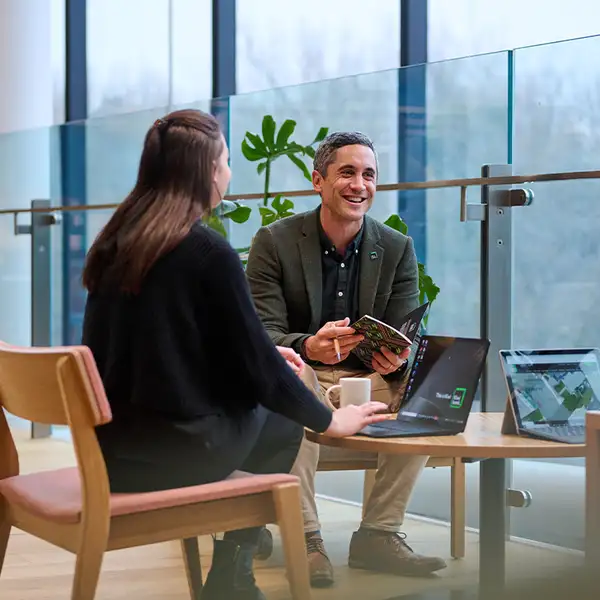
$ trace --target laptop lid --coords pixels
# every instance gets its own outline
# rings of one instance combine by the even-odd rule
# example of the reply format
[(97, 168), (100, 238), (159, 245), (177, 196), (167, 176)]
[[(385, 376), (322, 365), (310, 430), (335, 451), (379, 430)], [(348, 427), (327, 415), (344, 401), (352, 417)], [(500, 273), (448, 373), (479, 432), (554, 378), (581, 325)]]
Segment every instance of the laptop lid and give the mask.
[(535, 431), (535, 427), (560, 424), (584, 425), (587, 410), (600, 410), (600, 351), (596, 348), (571, 349), (501, 350), (499, 354), (509, 393), (508, 402), (517, 429)]
[(484, 339), (451, 337), (426, 335), (421, 338), (413, 363), (397, 419), (403, 420), (435, 421), (441, 426), (452, 431), (463, 431), (466, 425), (486, 359), (490, 343)]
[(409, 313), (406, 317), (399, 329), (399, 331), (403, 334), (412, 342), (414, 342), (417, 335), (419, 333), (420, 325), (430, 305), (429, 301), (425, 303)]

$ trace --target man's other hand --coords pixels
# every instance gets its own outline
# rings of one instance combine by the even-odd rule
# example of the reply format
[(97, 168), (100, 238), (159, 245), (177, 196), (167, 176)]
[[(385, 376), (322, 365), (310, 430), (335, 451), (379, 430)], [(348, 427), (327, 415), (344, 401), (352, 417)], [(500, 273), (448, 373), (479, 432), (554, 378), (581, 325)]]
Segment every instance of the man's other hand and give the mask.
[[(325, 324), (317, 333), (306, 340), (304, 347), (304, 351), (308, 359), (326, 364), (335, 364), (344, 360), (349, 354), (363, 339), (363, 335), (358, 335), (354, 329), (348, 326), (350, 321), (348, 317), (339, 321), (332, 321)], [(334, 342), (335, 337), (338, 339), (340, 350), (340, 358), (338, 359)]]
[(373, 370), (382, 375), (388, 375), (398, 370), (408, 359), (410, 355), (410, 348), (406, 348), (400, 355), (397, 355), (386, 347), (381, 347), (380, 352), (376, 352), (373, 354), (372, 365)]

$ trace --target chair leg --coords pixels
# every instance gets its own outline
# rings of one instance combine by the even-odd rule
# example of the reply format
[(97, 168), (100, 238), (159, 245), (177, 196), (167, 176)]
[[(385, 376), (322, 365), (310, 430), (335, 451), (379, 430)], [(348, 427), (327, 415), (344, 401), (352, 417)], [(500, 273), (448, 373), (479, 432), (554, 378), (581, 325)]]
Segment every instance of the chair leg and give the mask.
[(8, 518), (8, 510), (2, 501), (0, 501), (0, 574), (2, 571), (11, 529), (11, 524)]
[(291, 483), (278, 486), (273, 489), (273, 497), (286, 563), (286, 567), (292, 600), (310, 600), (311, 596), (308, 562), (306, 553), (300, 489), (299, 484)]
[(370, 496), (375, 483), (376, 471), (372, 469), (365, 470), (363, 489), (362, 515), (364, 519), (367, 503)]
[(106, 538), (101, 542), (97, 539), (102, 537), (100, 536), (89, 535), (87, 541), (84, 534), (84, 540), (77, 554), (71, 600), (94, 600), (99, 579), (105, 550), (106, 550)]
[(465, 557), (466, 499), (466, 474), (465, 465), (461, 458), (456, 458), (451, 469), (451, 556), (456, 559)]
[(181, 546), (191, 600), (200, 600), (202, 592), (203, 583), (198, 538), (195, 537), (181, 540)]

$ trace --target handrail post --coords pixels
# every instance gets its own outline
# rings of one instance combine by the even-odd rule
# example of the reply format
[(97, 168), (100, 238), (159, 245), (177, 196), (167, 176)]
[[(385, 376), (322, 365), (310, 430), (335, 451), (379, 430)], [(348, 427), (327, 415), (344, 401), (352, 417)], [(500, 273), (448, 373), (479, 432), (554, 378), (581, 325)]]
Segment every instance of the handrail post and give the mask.
[[(481, 189), (481, 202), (484, 211), (481, 222), (481, 336), (490, 339), (490, 348), (481, 383), (482, 391), (482, 410), (492, 412), (505, 411), (507, 391), (500, 365), (498, 351), (512, 347), (512, 218), (510, 206), (510, 184), (498, 185), (483, 185)], [(512, 473), (511, 462), (503, 459), (483, 460), (480, 466), (480, 596), (487, 598), (502, 597), (506, 577), (505, 570), (505, 540), (510, 534), (510, 511), (506, 501), (506, 490), (511, 487)], [(482, 178), (512, 176), (512, 165), (485, 165), (482, 169)]]
[[(50, 212), (32, 212), (30, 232), (31, 240), (31, 346), (51, 346), (51, 231), (50, 226), (59, 223), (59, 218)], [(50, 425), (31, 422), (31, 437), (35, 439), (49, 437), (53, 433)], [(50, 208), (50, 200), (32, 200), (31, 209)]]

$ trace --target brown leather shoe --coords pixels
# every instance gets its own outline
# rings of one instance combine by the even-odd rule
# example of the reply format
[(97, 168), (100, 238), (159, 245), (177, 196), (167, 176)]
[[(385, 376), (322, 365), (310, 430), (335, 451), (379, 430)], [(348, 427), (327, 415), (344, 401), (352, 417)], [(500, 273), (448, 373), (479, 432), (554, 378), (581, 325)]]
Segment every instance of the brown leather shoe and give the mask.
[(307, 556), (308, 560), (311, 586), (317, 588), (329, 587), (334, 584), (333, 568), (324, 547), (323, 539), (318, 535), (310, 534), (306, 536)]
[(361, 529), (353, 533), (350, 545), (349, 559), (348, 563), (351, 568), (363, 569), (407, 576), (426, 576), (436, 571), (446, 568), (446, 564), (443, 559), (436, 557), (429, 557), (417, 554), (405, 542), (406, 534), (364, 529)]

